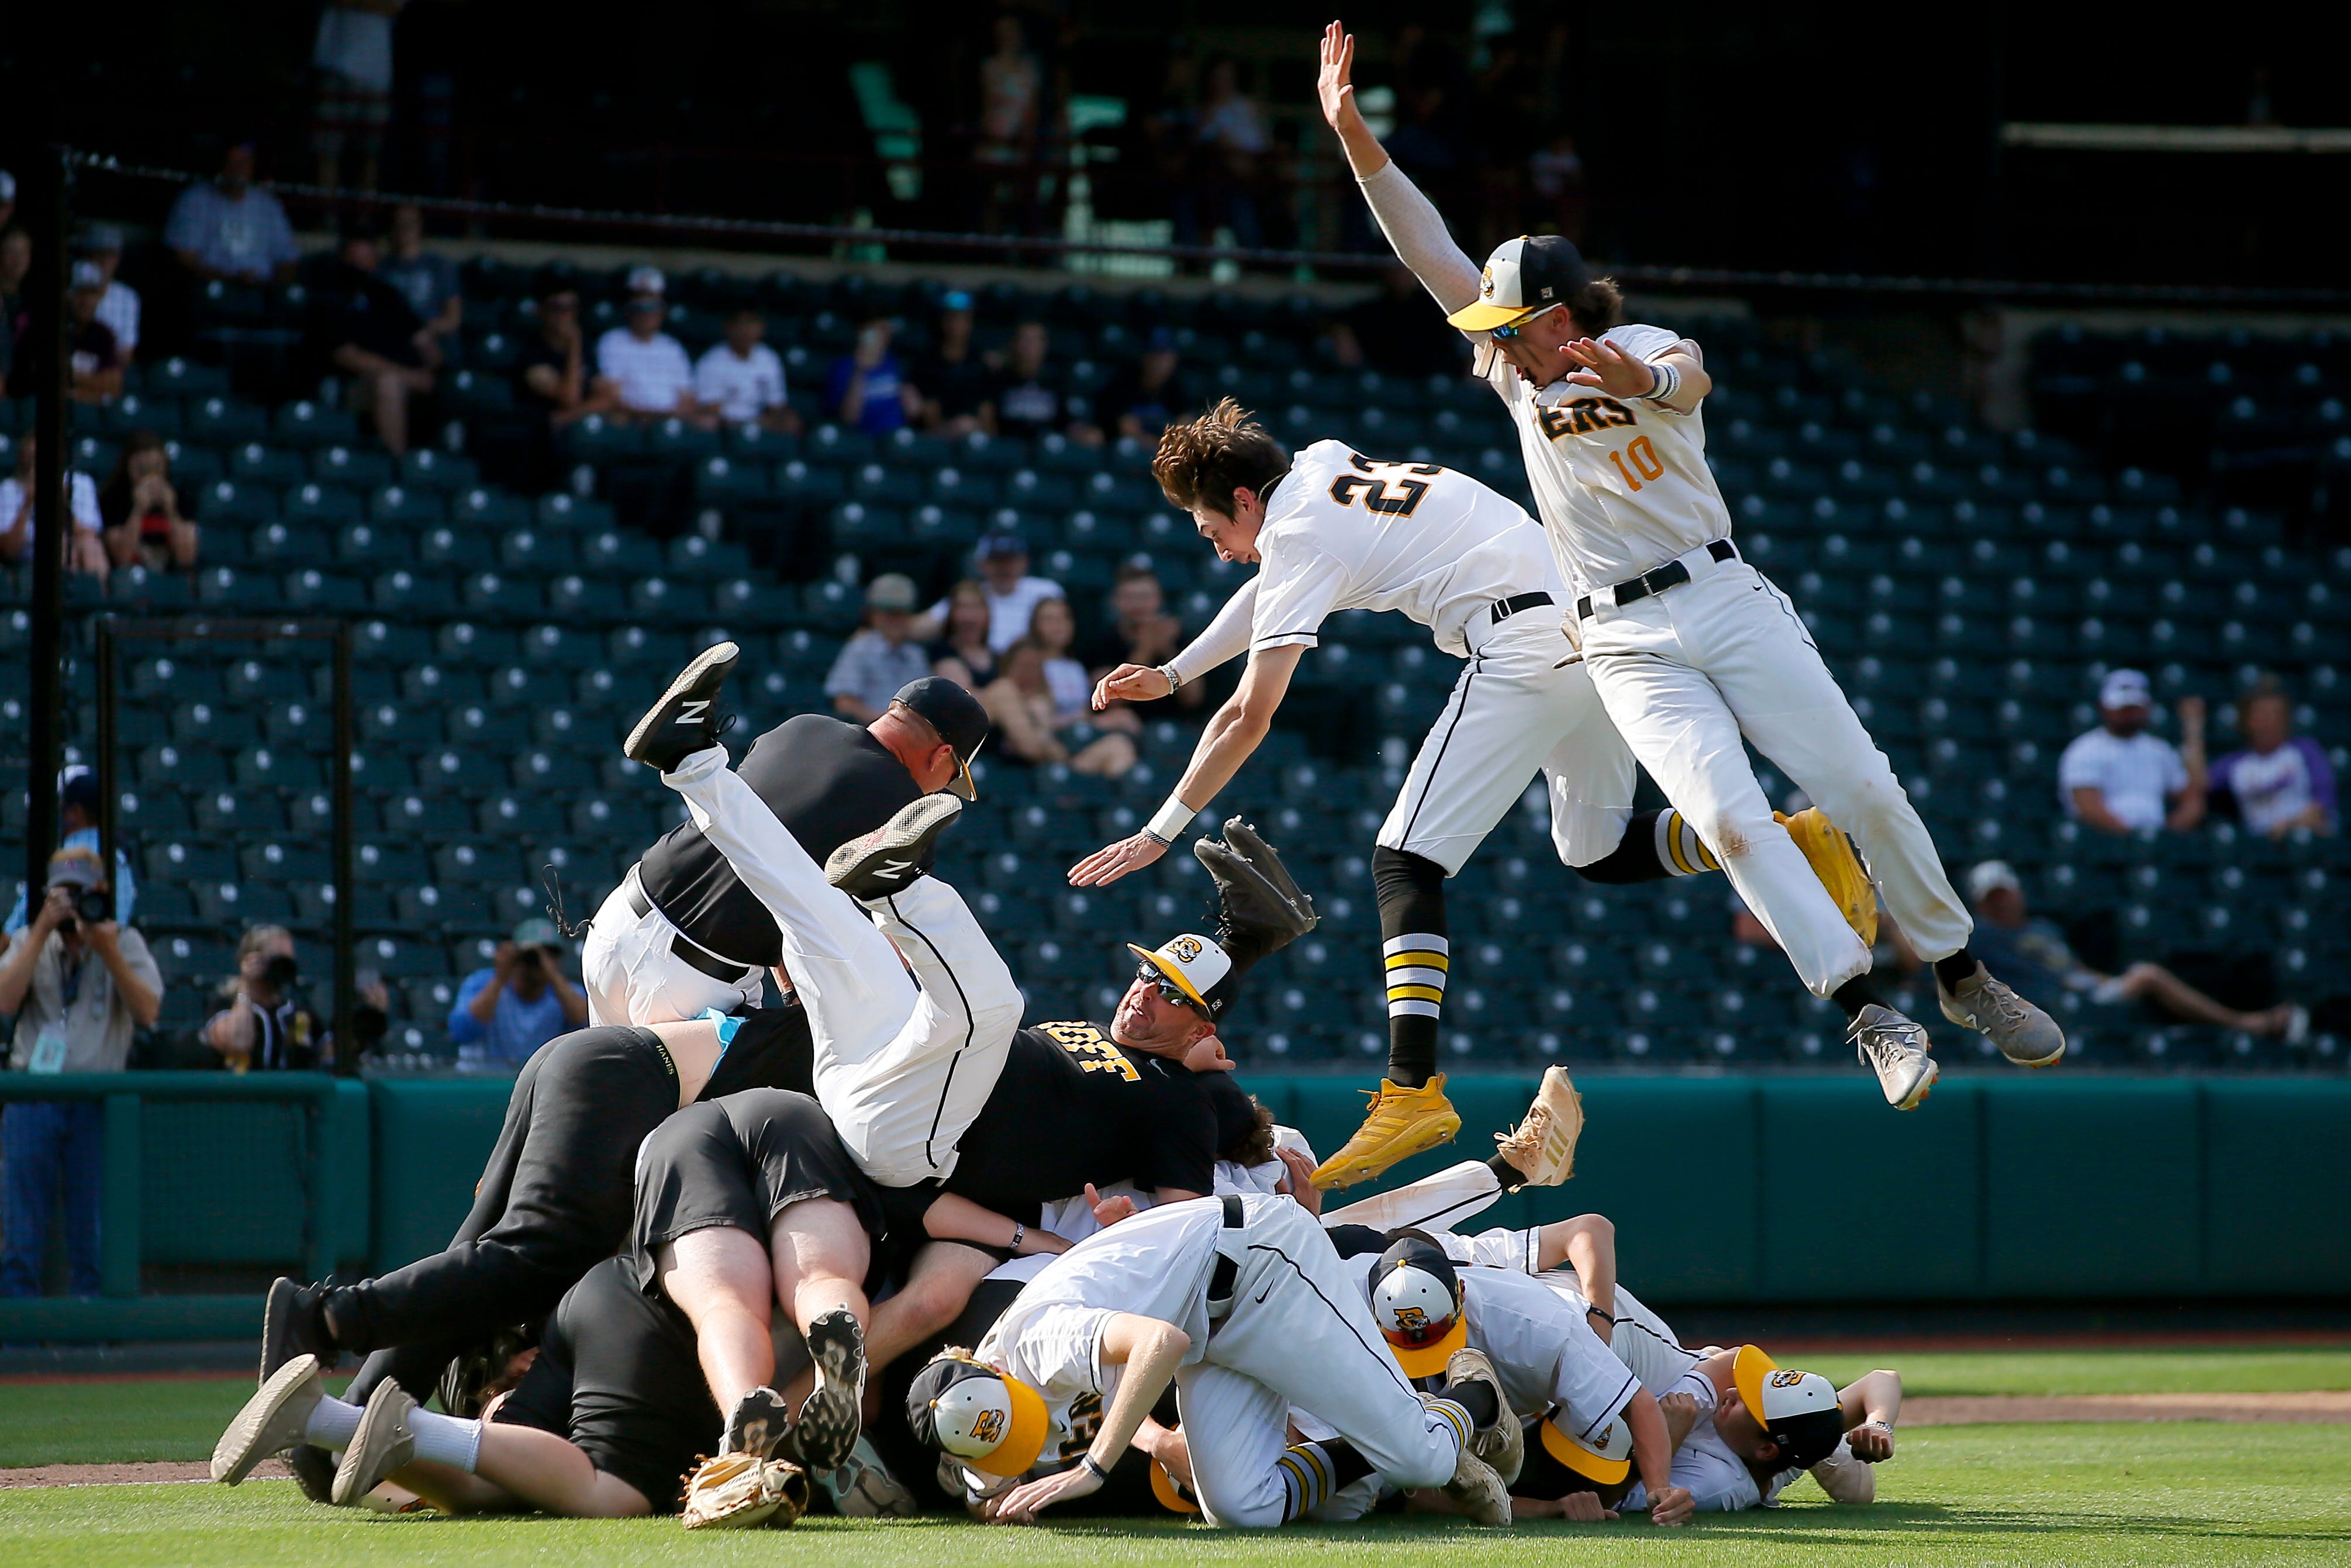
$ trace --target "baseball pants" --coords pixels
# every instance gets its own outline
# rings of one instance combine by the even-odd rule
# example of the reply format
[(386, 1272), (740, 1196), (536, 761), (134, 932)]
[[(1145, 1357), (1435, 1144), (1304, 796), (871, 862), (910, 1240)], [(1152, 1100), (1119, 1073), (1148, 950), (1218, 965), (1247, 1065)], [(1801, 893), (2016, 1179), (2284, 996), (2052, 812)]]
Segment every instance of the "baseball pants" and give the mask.
[(1322, 1212), (1322, 1222), (1326, 1228), (1344, 1224), (1363, 1225), (1385, 1233), (1412, 1228), (1433, 1232), (1447, 1232), (1493, 1205), (1503, 1193), (1499, 1178), (1487, 1162), (1463, 1161), (1395, 1189)]
[(815, 1092), (850, 1152), (874, 1181), (899, 1187), (953, 1173), (958, 1139), (991, 1094), (1022, 1014), (1022, 997), (1007, 967), (956, 890), (929, 875), (865, 910), (837, 888), (757, 793), (730, 768), (723, 747), (691, 755), (663, 779), (686, 800), (694, 821), (778, 923), (786, 968), (807, 1011), (813, 1040)]
[(581, 949), (583, 984), (592, 1025), (680, 1022), (708, 1009), (729, 1013), (747, 1004), (756, 1008), (762, 998), (765, 973), (754, 967), (742, 981), (729, 984), (703, 972), (675, 954), (680, 930), (655, 906), (638, 915), (630, 895), (638, 873), (632, 869), (627, 880), (609, 895), (591, 922)]
[(1737, 892), (1771, 932), (1809, 989), (1824, 997), (1869, 968), (1871, 956), (1771, 810), (1741, 746), (1750, 741), (1855, 841), (1892, 914), (1923, 957), (1931, 962), (1965, 946), (1972, 921), (1948, 881), (1932, 840), (1894, 773), (1833, 678), (1790, 601), (1762, 575), (1739, 559), (1718, 562), (1701, 549), (1681, 558), (1692, 580), (1619, 608), (1603, 590), (1583, 628), (1585, 660), (1601, 700), (1631, 750), (1720, 860)]
[(1458, 1406), (1426, 1404), (1394, 1361), (1355, 1281), (1350, 1278), (1317, 1219), (1287, 1196), (1242, 1197), (1243, 1226), (1219, 1232), (1218, 1250), (1237, 1262), (1232, 1311), (1214, 1326), (1202, 1361), (1181, 1370), (1176, 1379), (1179, 1409), (1203, 1512), (1212, 1525), (1268, 1528), (1281, 1523), (1295, 1504), (1284, 1465), (1291, 1404), (1311, 1412), (1396, 1487), (1439, 1486), (1452, 1479), (1466, 1437)]
[(1596, 695), (1591, 674), (1581, 662), (1557, 667), (1573, 651), (1547, 607), (1512, 615), (1478, 643), (1418, 752), (1375, 841), (1433, 862), (1453, 876), (1523, 794), (1527, 782), (1540, 770), (1548, 779), (1554, 846), (1563, 863), (1581, 867), (1615, 851), (1631, 817), (1636, 778), (1634, 757)]

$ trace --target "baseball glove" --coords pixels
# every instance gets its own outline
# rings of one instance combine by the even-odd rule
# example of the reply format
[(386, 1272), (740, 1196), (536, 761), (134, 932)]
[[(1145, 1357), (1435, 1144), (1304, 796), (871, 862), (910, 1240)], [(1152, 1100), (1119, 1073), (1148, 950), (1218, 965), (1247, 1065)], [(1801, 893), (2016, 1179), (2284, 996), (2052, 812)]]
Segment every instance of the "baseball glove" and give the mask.
[(750, 1454), (730, 1453), (703, 1459), (687, 1481), (683, 1522), (685, 1529), (740, 1529), (762, 1526), (789, 1527), (805, 1512), (810, 1500), (810, 1482), (799, 1467), (786, 1460), (763, 1460)]
[(1195, 841), (1193, 852), (1216, 883), (1227, 928), (1249, 932), (1265, 942), (1264, 952), (1275, 951), (1314, 928), (1319, 919), (1310, 898), (1300, 890), (1277, 854), (1238, 815), (1226, 820), (1222, 841), (1206, 838)]

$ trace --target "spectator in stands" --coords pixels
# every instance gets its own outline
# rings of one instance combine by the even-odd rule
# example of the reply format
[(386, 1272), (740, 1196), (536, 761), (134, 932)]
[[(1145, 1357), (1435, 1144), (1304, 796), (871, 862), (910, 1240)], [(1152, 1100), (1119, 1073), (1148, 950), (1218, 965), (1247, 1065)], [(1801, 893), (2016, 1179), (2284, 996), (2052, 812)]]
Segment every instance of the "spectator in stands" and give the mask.
[(520, 348), (515, 371), (517, 404), (542, 412), (550, 431), (559, 431), (590, 413), (611, 412), (618, 395), (612, 383), (593, 374), (588, 362), (580, 320), (581, 298), (574, 288), (560, 286), (541, 296), (538, 303), (537, 329)]
[[(1155, 667), (1168, 663), (1184, 643), (1182, 622), (1165, 612), (1164, 588), (1146, 558), (1136, 557), (1120, 565), (1110, 599), (1111, 622), (1088, 644), (1083, 656), (1087, 669), (1095, 675), (1128, 662)], [(1202, 682), (1187, 682), (1171, 696), (1120, 706), (1141, 716), (1171, 716), (1197, 708), (1206, 699), (1207, 688)]]
[(32, 258), (32, 243), (29, 232), (19, 225), (0, 229), (0, 389), (14, 396), (18, 390), (12, 384), (17, 344), (29, 325), (30, 307), (25, 289)]
[(922, 410), (919, 392), (905, 380), (902, 365), (891, 350), (895, 324), (888, 318), (876, 318), (862, 324), (852, 352), (836, 359), (829, 371), (824, 403), (840, 421), (871, 435), (884, 435), (903, 427)]
[(1972, 867), (1966, 882), (1977, 918), (1970, 945), (1987, 966), (2001, 965), (1999, 971), (2021, 994), (2050, 1004), (2065, 991), (2077, 994), (2112, 1026), (2127, 1026), (2136, 1002), (2148, 1004), (2164, 1017), (2299, 1043), (2309, 1029), (2309, 1013), (2302, 1006), (2284, 1004), (2252, 1012), (2231, 1009), (2151, 961), (2132, 964), (2118, 975), (2102, 975), (2079, 960), (2054, 923), (2030, 916), (2018, 875), (2007, 862), (1991, 860)]
[(553, 923), (542, 917), (523, 920), (496, 950), (491, 966), (469, 973), (461, 983), (447, 1022), (451, 1038), (461, 1047), (478, 1046), (487, 1064), (518, 1070), (541, 1045), (561, 1034), (586, 1026), (589, 1014), (585, 993), (564, 974), (567, 955)]
[[(27, 559), (35, 531), (35, 474), (37, 438), (29, 433), (17, 439), (16, 474), (0, 484), (0, 564), (14, 565)], [(103, 586), (109, 575), (109, 560), (102, 538), (102, 521), (96, 486), (88, 475), (68, 469), (66, 478), (68, 509), (75, 522), (66, 560), (68, 569), (95, 576)]]
[(1203, 76), (1203, 96), (1195, 127), (1196, 150), (1190, 165), (1194, 179), (1180, 193), (1174, 218), (1176, 241), (1185, 244), (1207, 243), (1217, 226), (1229, 227), (1234, 245), (1254, 249), (1263, 243), (1258, 195), (1272, 145), (1261, 108), (1240, 86), (1238, 60), (1226, 54), (1210, 60)]
[(175, 202), (166, 223), (164, 240), (182, 266), (197, 280), (223, 279), (245, 283), (287, 282), (293, 278), (300, 256), (285, 211), (273, 193), (252, 187), (256, 150), (248, 141), (233, 145), (225, 152), (221, 172), (214, 180), (189, 184)]
[(2237, 727), (2248, 746), (2221, 756), (2211, 767), (2211, 793), (2232, 810), (2250, 830), (2277, 839), (2299, 828), (2331, 836), (2338, 828), (2335, 773), (2324, 750), (2311, 738), (2293, 736), (2293, 707), (2288, 693), (2275, 675), (2263, 675), (2237, 703)]
[(138, 563), (158, 572), (167, 567), (192, 572), (196, 567), (200, 535), (195, 520), (195, 497), (183, 497), (169, 478), (169, 445), (156, 431), (140, 430), (131, 433), (110, 478), (98, 493), (104, 543), (110, 562), (119, 569)]
[(1529, 187), (1538, 209), (1538, 224), (1580, 245), (1583, 240), (1587, 209), (1585, 172), (1573, 136), (1562, 132), (1530, 155), (1525, 164)]
[[(84, 850), (95, 855), (100, 852), (99, 819), (100, 799), (95, 771), (83, 764), (64, 768), (60, 781), (59, 823), (61, 850)], [(117, 921), (127, 925), (132, 918), (136, 901), (136, 883), (127, 852), (118, 846), (115, 875), (112, 880)], [(5, 952), (11, 939), (25, 928), (27, 918), (26, 895), (21, 888), (5, 922), (0, 924), (0, 952)]]
[(992, 620), (987, 585), (976, 579), (964, 579), (956, 583), (945, 603), (944, 624), (939, 638), (927, 650), (934, 674), (947, 677), (975, 694), (995, 675), (998, 657), (988, 640)]
[(1037, 643), (1024, 636), (1003, 653), (998, 663), (999, 676), (978, 694), (1007, 756), (1032, 765), (1064, 764), (1076, 772), (1110, 778), (1121, 777), (1133, 767), (1138, 755), (1130, 734), (1099, 732), (1084, 712), (1072, 721), (1062, 718), (1047, 676), (1048, 653)]
[(2183, 697), (2178, 706), (2183, 744), (2179, 750), (2145, 729), (2151, 713), (2148, 678), (2137, 670), (2119, 669), (2108, 674), (2100, 691), (2101, 727), (2073, 740), (2058, 763), (2061, 795), (2068, 814), (2095, 830), (2116, 834), (2162, 830), (2187, 831), (2200, 821), (2205, 812), (2207, 783), (2203, 743), (2204, 704), (2199, 696)]
[(1416, 379), (1430, 375), (1458, 373), (1468, 363), (1468, 350), (1461, 335), (1445, 323), (1442, 314), (1431, 309), (1429, 299), (1409, 269), (1395, 266), (1382, 271), (1377, 293), (1348, 308), (1325, 332), (1330, 361), (1342, 369), (1371, 368), (1389, 375)]
[(1180, 372), (1178, 351), (1174, 333), (1165, 327), (1153, 329), (1138, 359), (1112, 380), (1095, 401), (1095, 423), (1107, 437), (1155, 444), (1165, 424), (1193, 414), (1200, 400)]
[(1098, 715), (1091, 710), (1092, 680), (1084, 664), (1072, 653), (1078, 627), (1068, 600), (1057, 597), (1041, 600), (1033, 612), (1028, 639), (1044, 653), (1044, 674), (1058, 724), (1086, 723), (1102, 731), (1136, 734), (1142, 724), (1131, 708), (1119, 704)]
[(82, 257), (97, 267), (106, 285), (98, 308), (98, 319), (113, 332), (121, 359), (127, 364), (134, 358), (140, 337), (142, 301), (136, 290), (117, 277), (122, 252), (121, 232), (113, 225), (98, 224), (84, 229), (80, 247)]
[(409, 450), (410, 399), (432, 393), (442, 352), (439, 343), (400, 291), (378, 275), (379, 245), (371, 230), (356, 225), (345, 233), (335, 262), (319, 273), (309, 298), (308, 339), (313, 350), (327, 365), (349, 377), (350, 404), (371, 412), (378, 438), (395, 457)]
[(863, 727), (880, 717), (901, 688), (931, 674), (930, 661), (919, 643), (910, 641), (917, 601), (917, 589), (911, 579), (900, 573), (884, 573), (867, 587), (862, 627), (847, 640), (828, 673), (824, 689), (838, 717)]
[(800, 418), (789, 403), (783, 363), (775, 350), (762, 341), (767, 319), (758, 308), (746, 306), (732, 312), (726, 322), (724, 340), (705, 353), (695, 367), (695, 392), (701, 403), (727, 423), (792, 434), (800, 430)]
[(956, 289), (942, 297), (935, 350), (913, 371), (922, 404), (922, 422), (928, 432), (946, 439), (959, 438), (983, 427), (983, 417), (992, 385), (993, 372), (973, 341), (974, 315), (971, 296)]
[(376, 274), (398, 291), (436, 342), (455, 339), (463, 324), (463, 302), (458, 267), (445, 256), (425, 249), (423, 212), (412, 203), (401, 203), (392, 212), (388, 254), (380, 261)]
[(716, 414), (706, 413), (695, 394), (694, 371), (684, 348), (674, 337), (662, 330), (666, 312), (663, 277), (657, 269), (639, 267), (631, 276), (625, 326), (610, 329), (599, 340), (596, 357), (599, 374), (613, 385), (616, 417), (648, 422), (677, 417), (713, 429), (717, 424)]
[[(1037, 603), (1048, 598), (1067, 598), (1059, 582), (1028, 575), (1029, 559), (1025, 538), (1014, 529), (996, 528), (982, 536), (974, 551), (990, 617), (987, 645), (998, 655), (1028, 632)], [(943, 600), (927, 612), (916, 633), (925, 637), (936, 636), (947, 622), (947, 602)]]
[(1022, 321), (1016, 329), (1006, 361), (996, 375), (982, 420), (993, 434), (1028, 440), (1057, 430), (1081, 441), (1098, 442), (1101, 435), (1085, 419), (1083, 400), (1065, 396), (1065, 377), (1048, 361), (1050, 340), (1043, 322)]
[[(0, 1014), (16, 1016), (15, 1041), (8, 1064), (13, 1071), (48, 1074), (122, 1071), (136, 1029), (152, 1025), (160, 1011), (163, 980), (141, 933), (112, 919), (84, 918), (110, 906), (103, 864), (95, 851), (65, 847), (49, 861), (47, 892), (26, 936), (0, 963)], [(98, 1294), (104, 1105), (91, 1099), (11, 1103), (0, 1117), (0, 1226), (5, 1226), (5, 1250), (0, 1250), (0, 1297), (37, 1296), (51, 1218), (63, 1192), (68, 1293), (84, 1297)]]
[(16, 182), (13, 172), (6, 170), (0, 170), (0, 229), (5, 229), (12, 220), (16, 198)]
[(300, 971), (292, 935), (282, 925), (259, 925), (248, 929), (239, 940), (236, 974), (221, 987), (220, 1008), (204, 1025), (199, 1038), (224, 1059), (230, 1070), (306, 1070), (329, 1064), (333, 1057), (333, 1040), (297, 988)]
[(76, 402), (94, 404), (110, 402), (121, 394), (126, 361), (112, 330), (99, 317), (99, 307), (106, 291), (106, 281), (99, 268), (89, 260), (72, 263), (68, 294), (69, 396)]
[(1001, 14), (993, 22), (994, 51), (979, 62), (979, 122), (971, 155), (982, 186), (981, 228), (991, 234), (1017, 225), (1026, 216), (1036, 193), (1035, 162), (1044, 75), (1037, 58), (1026, 47), (1021, 20), (1016, 15)]
[(312, 136), (319, 185), (331, 187), (341, 183), (345, 152), (356, 154), (356, 167), (349, 175), (353, 188), (372, 192), (376, 187), (385, 131), (391, 118), (393, 80), (393, 23), (406, 0), (342, 0), (322, 6), (311, 59), (317, 92)]

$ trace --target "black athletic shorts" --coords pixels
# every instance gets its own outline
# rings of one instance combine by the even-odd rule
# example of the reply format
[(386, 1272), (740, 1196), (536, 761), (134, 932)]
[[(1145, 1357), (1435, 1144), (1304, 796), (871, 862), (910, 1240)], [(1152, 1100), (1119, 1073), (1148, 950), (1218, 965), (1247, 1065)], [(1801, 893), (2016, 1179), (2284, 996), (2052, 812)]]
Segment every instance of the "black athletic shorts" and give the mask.
[(775, 1217), (794, 1203), (825, 1197), (852, 1205), (869, 1235), (882, 1235), (885, 1223), (878, 1190), (848, 1154), (821, 1107), (809, 1096), (781, 1090), (756, 1089), (691, 1105), (671, 1116), (644, 1142), (639, 1159), (635, 1230), (636, 1278), (641, 1288), (652, 1287), (657, 1248), (697, 1229), (724, 1226), (746, 1231), (767, 1246)]
[(697, 1360), (693, 1328), (676, 1306), (637, 1290), (625, 1257), (597, 1264), (565, 1295), (547, 1326), (537, 1360), (495, 1416), (496, 1421), (549, 1431), (572, 1441), (601, 1470), (634, 1486), (656, 1513), (677, 1513), (683, 1507), (684, 1482), (700, 1458), (718, 1451), (724, 1420), (712, 1400)]

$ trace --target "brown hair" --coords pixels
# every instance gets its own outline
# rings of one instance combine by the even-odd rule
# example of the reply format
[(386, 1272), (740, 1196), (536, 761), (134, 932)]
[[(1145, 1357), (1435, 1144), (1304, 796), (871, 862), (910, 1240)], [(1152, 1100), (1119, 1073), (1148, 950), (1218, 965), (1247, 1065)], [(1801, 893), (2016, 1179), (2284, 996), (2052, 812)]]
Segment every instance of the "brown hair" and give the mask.
[(1579, 328), (1588, 336), (1595, 337), (1623, 322), (1623, 292), (1612, 277), (1600, 277), (1593, 280), (1568, 297), (1564, 304)]
[(1247, 1166), (1262, 1165), (1275, 1158), (1274, 1115), (1270, 1109), (1252, 1096), (1253, 1118), (1249, 1132), (1236, 1139), (1230, 1147), (1219, 1152), (1217, 1158)]
[(1167, 425), (1161, 434), (1152, 470), (1169, 503), (1188, 511), (1198, 506), (1228, 516), (1237, 487), (1261, 492), (1290, 469), (1289, 455), (1252, 415), (1228, 395), (1209, 412), (1184, 423)]

